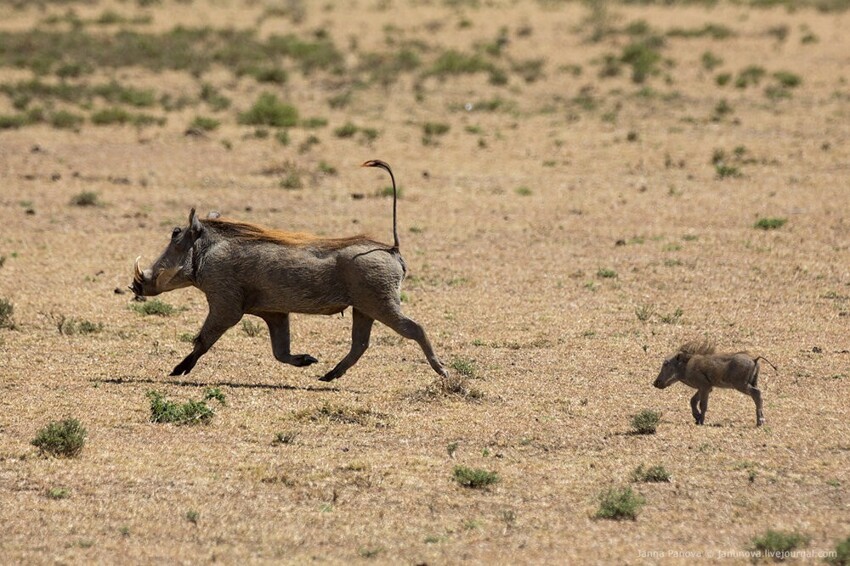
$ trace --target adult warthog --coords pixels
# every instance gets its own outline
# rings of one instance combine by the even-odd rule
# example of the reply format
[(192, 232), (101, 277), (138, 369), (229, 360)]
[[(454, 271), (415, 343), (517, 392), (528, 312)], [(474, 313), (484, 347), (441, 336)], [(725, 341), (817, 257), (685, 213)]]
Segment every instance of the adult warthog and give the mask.
[(199, 360), (227, 330), (239, 322), (245, 313), (255, 315), (267, 322), (275, 358), (281, 362), (301, 367), (318, 362), (312, 355), (290, 353), (289, 313), (332, 315), (353, 307), (352, 342), (350, 352), (320, 380), (330, 381), (340, 377), (360, 358), (368, 346), (373, 322), (380, 321), (404, 337), (418, 342), (435, 372), (445, 377), (447, 372), (435, 354), (422, 326), (401, 313), (400, 286), (406, 274), (406, 266), (400, 254), (397, 226), (397, 196), (395, 180), (389, 165), (379, 160), (370, 160), (362, 166), (384, 168), (390, 175), (393, 187), (393, 228), (394, 244), (390, 246), (365, 237), (325, 238), (303, 233), (286, 232), (219, 218), (199, 219), (192, 208), (187, 228), (173, 228), (170, 243), (158, 259), (147, 269), (141, 271), (137, 257), (131, 289), (136, 295), (149, 296), (194, 285), (206, 295), (210, 311), (194, 343), (194, 349), (172, 370), (171, 375), (187, 375)]

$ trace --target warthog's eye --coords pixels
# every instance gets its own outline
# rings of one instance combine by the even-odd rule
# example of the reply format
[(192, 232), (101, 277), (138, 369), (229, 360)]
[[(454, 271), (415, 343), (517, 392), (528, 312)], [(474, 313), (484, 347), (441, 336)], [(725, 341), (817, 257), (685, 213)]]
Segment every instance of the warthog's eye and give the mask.
[(181, 228), (177, 227), (175, 227), (172, 232), (172, 239), (177, 238), (181, 232)]

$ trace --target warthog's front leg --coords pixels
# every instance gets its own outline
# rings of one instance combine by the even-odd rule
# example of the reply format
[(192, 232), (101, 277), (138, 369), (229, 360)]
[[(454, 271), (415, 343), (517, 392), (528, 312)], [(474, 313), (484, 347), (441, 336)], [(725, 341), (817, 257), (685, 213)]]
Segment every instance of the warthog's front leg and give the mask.
[(267, 323), (269, 330), (274, 356), (278, 361), (298, 367), (308, 366), (318, 361), (312, 356), (305, 354), (292, 355), (290, 352), (290, 338), (289, 313), (266, 313), (259, 316)]
[(705, 423), (704, 422), (707, 411), (709, 394), (711, 390), (709, 389), (704, 389), (699, 391), (700, 397), (699, 404), (700, 418), (697, 424), (701, 425)]
[(699, 389), (692, 397), (690, 401), (692, 412), (696, 424), (698, 425), (702, 424), (702, 416), (698, 408), (698, 404), (700, 399), (700, 393)]
[(224, 307), (216, 307), (210, 303), (210, 311), (199, 333), (195, 338), (193, 351), (174, 368), (170, 375), (172, 376), (189, 374), (201, 356), (205, 354), (222, 335), (242, 318), (242, 311)]
[(358, 361), (369, 345), (371, 331), (374, 320), (357, 309), (353, 308), (352, 337), (351, 348), (349, 352), (335, 367), (319, 380), (328, 382), (340, 377), (352, 366)]

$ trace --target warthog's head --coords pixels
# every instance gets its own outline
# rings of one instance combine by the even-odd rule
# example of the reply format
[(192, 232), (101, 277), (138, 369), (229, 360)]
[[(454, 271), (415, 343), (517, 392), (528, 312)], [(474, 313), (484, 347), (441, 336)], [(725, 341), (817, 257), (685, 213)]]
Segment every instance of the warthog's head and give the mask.
[(188, 227), (184, 228), (176, 227), (172, 230), (171, 239), (168, 245), (161, 255), (149, 268), (142, 270), (139, 265), (139, 257), (135, 261), (133, 282), (130, 288), (136, 295), (145, 296), (151, 296), (192, 285), (192, 276), (193, 245), (203, 231), (203, 226), (197, 217), (194, 208), (190, 211)]
[(685, 374), (687, 364), (689, 359), (688, 355), (682, 352), (678, 352), (677, 354), (664, 360), (661, 370), (653, 384), (656, 388), (663, 389), (671, 385), (682, 378)]

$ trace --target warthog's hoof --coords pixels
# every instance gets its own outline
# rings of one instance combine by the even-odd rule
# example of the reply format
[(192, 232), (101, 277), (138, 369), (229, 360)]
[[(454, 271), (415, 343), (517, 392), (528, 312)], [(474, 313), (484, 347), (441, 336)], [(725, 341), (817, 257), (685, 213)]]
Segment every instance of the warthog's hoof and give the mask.
[(335, 368), (327, 373), (318, 380), (324, 382), (329, 382), (334, 380), (342, 376), (344, 372), (338, 372)]
[(319, 361), (314, 357), (306, 354), (302, 354), (300, 355), (295, 355), (291, 357), (290, 364), (296, 367), (303, 367), (311, 365)]
[(761, 418), (757, 420), (757, 426), (762, 426), (766, 424), (766, 420), (763, 418)]

